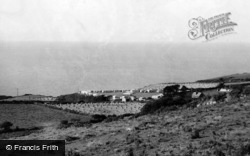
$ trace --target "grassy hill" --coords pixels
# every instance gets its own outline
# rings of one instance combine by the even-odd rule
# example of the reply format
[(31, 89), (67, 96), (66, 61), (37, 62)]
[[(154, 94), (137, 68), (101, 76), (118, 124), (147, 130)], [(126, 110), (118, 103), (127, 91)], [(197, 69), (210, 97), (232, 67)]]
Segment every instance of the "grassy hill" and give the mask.
[(199, 80), (196, 82), (219, 82), (223, 80), (223, 81), (227, 83), (232, 82), (237, 82), (250, 81), (250, 73), (243, 73), (241, 74), (235, 74), (224, 76), (213, 78), (203, 80)]
[(12, 98), (12, 96), (0, 95), (0, 100), (11, 98)]
[[(13, 138), (16, 139), (32, 139), (30, 140), (59, 139), (76, 138), (75, 140), (66, 142), (66, 151), (71, 151), (77, 155), (96, 155), (123, 156), (127, 155), (134, 156), (142, 155), (163, 156), (172, 156), (170, 155), (180, 156), (245, 156), (250, 154), (250, 117), (249, 113), (250, 109), (250, 100), (244, 100), (244, 101), (228, 103), (222, 103), (211, 106), (207, 106), (191, 109), (181, 109), (158, 114), (141, 116), (133, 119), (126, 118), (116, 121), (98, 123), (90, 127), (71, 127), (64, 129), (56, 129), (52, 127), (48, 127), (39, 133), (34, 133), (26, 136)], [(68, 154), (68, 156), (71, 156), (75, 154)]]
[(68, 119), (75, 118), (88, 119), (88, 117), (86, 116), (79, 115), (66, 112), (59, 110), (52, 109), (42, 106), (38, 105), (26, 104), (19, 105), (21, 104), (1, 104), (0, 107), (0, 123), (5, 122), (3, 121), (8, 121), (13, 122), (14, 126), (18, 126), (21, 128), (28, 128), (38, 126), (43, 126), (49, 123), (55, 124), (56, 123), (60, 122), (62, 120), (70, 120)]

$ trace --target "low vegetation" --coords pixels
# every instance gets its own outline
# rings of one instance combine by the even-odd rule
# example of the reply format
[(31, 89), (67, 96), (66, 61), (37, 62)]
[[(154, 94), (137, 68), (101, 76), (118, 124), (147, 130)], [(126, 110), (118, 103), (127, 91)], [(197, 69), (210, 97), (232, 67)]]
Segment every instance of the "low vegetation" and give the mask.
[[(150, 101), (146, 103), (139, 114), (142, 115), (157, 113), (164, 111), (173, 110), (177, 109), (184, 106), (185, 108), (188, 107), (196, 107), (197, 104), (200, 104), (205, 103), (209, 101), (214, 101), (217, 103), (225, 102), (229, 96), (231, 101), (239, 100), (242, 96), (243, 95), (247, 96), (250, 95), (250, 86), (242, 85), (238, 85), (232, 86), (230, 87), (231, 91), (232, 92), (225, 93), (227, 92), (221, 92), (217, 91), (225, 86), (221, 83), (218, 87), (217, 89), (197, 89), (190, 91), (186, 88), (185, 87), (180, 90), (180, 86), (178, 85), (168, 86), (164, 88), (163, 93), (164, 91), (164, 96), (160, 99), (154, 101)], [(194, 91), (198, 92), (202, 92), (201, 93), (205, 91), (207, 94), (202, 96), (201, 97), (192, 99), (192, 94)]]
[(242, 91), (242, 93), (248, 96), (250, 95), (250, 86), (246, 86)]
[[(178, 85), (164, 87), (164, 96), (157, 100), (150, 100), (141, 108), (141, 112), (135, 115), (130, 113), (121, 115), (95, 114), (89, 115), (86, 120), (83, 115), (63, 116), (57, 117), (58, 114), (75, 113), (80, 113), (77, 110), (95, 107), (94, 112), (100, 108), (107, 108), (106, 103), (92, 104), (95, 102), (105, 100), (105, 97), (93, 97), (77, 94), (62, 96), (58, 98), (61, 103), (85, 103), (83, 104), (61, 104), (59, 109), (66, 111), (66, 113), (60, 110), (52, 109), (36, 105), (25, 105), (25, 110), (20, 105), (15, 109), (22, 109), (15, 112), (9, 108), (7, 112), (1, 112), (7, 115), (15, 113), (18, 116), (16, 120), (6, 121), (7, 117), (1, 120), (0, 127), (0, 139), (6, 139), (14, 136), (19, 137), (23, 135), (28, 135), (34, 131), (29, 126), (37, 123), (23, 126), (24, 122), (19, 125), (14, 124), (25, 118), (30, 119), (36, 118), (40, 122), (45, 123), (57, 118), (57, 120), (52, 122), (59, 124), (56, 128), (54, 127), (45, 132), (40, 132), (35, 135), (29, 135), (35, 139), (44, 139), (45, 136), (51, 136), (45, 139), (61, 137), (66, 140), (68, 147), (73, 147), (74, 150), (68, 149), (65, 156), (97, 155), (152, 155), (181, 155), (186, 156), (199, 155), (210, 156), (208, 155), (221, 156), (245, 156), (250, 155), (249, 124), (249, 106), (250, 101), (242, 98), (243, 95), (250, 96), (250, 87), (241, 85), (231, 87), (232, 92), (220, 92), (217, 90), (209, 90), (211, 93), (196, 98), (192, 98), (192, 92), (196, 91), (203, 92), (203, 89), (190, 91), (185, 87), (180, 90)], [(197, 107), (197, 104), (206, 103), (209, 101), (216, 101), (217, 105), (204, 107)], [(225, 102), (229, 95), (233, 99), (229, 102)], [(42, 118), (44, 114), (48, 118), (45, 122)], [(136, 105), (132, 105), (131, 109), (137, 109)], [(93, 102), (91, 105), (85, 102)], [(17, 126), (26, 127), (21, 129)], [(122, 104), (121, 108), (127, 105)], [(27, 112), (31, 112), (27, 117)], [(118, 112), (118, 109), (113, 110)], [(51, 106), (50, 107), (54, 107), (58, 105)], [(23, 132), (19, 134), (16, 133)]]
[[(79, 128), (75, 128), (73, 124), (81, 121), (77, 118), (73, 119), (61, 123), (66, 124), (72, 124), (71, 126), (66, 129), (55, 130), (51, 132), (47, 130), (46, 134), (51, 136), (51, 138), (64, 136), (63, 139), (65, 139), (67, 143), (67, 149), (66, 156), (97, 155), (108, 155), (112, 156), (121, 155), (154, 155), (163, 156), (167, 155), (190, 156), (245, 156), (249, 155), (249, 123), (249, 119), (250, 101), (243, 100), (235, 103), (221, 103), (217, 105), (197, 108), (177, 109), (167, 112), (155, 113), (134, 118), (128, 115), (124, 120), (111, 120), (108, 116), (103, 121), (89, 127)], [(43, 139), (45, 132), (34, 137), (34, 139)], [(103, 116), (96, 115), (92, 118), (102, 119)], [(117, 116), (112, 116), (112, 119), (119, 117)], [(112, 121), (107, 123), (107, 119)]]
[[(44, 132), (40, 132), (35, 135), (30, 135), (30, 139), (66, 139), (66, 156), (97, 155), (108, 155), (112, 156), (121, 155), (155, 155), (162, 156), (166, 155), (195, 156), (246, 156), (250, 154), (249, 121), (250, 100), (240, 98), (235, 102), (225, 102), (225, 95), (231, 95), (239, 98), (246, 88), (244, 86), (240, 91), (229, 93), (217, 93), (203, 96), (197, 99), (192, 99), (190, 92), (181, 92), (173, 90), (173, 93), (165, 93), (165, 96), (161, 99), (149, 102), (143, 107), (141, 113), (136, 117), (132, 114), (125, 114), (120, 116), (114, 115), (105, 116), (98, 114), (91, 115), (88, 121), (84, 121), (80, 118), (76, 117), (71, 119), (67, 118), (57, 122), (60, 126), (59, 129), (50, 129)], [(213, 106), (195, 107), (199, 103), (203, 103), (212, 99), (220, 102)]]
[(104, 115), (101, 115), (97, 114), (95, 115), (91, 115), (90, 119), (89, 120), (81, 121), (81, 119), (79, 118), (72, 118), (70, 121), (66, 120), (61, 120), (59, 125), (57, 127), (58, 129), (62, 129), (67, 128), (72, 126), (75, 127), (89, 127), (93, 124), (101, 122), (108, 118), (110, 118), (110, 116), (108, 117)]
[(13, 137), (29, 135), (30, 134), (36, 132), (41, 129), (41, 127), (37, 127), (23, 128), (19, 128), (18, 126), (14, 126), (14, 124), (13, 123), (8, 121), (3, 121), (5, 122), (0, 123), (0, 139), (7, 139)]
[(0, 123), (0, 129), (3, 129), (2, 132), (10, 132), (11, 130), (11, 126), (13, 126), (13, 123), (9, 122), (10, 121), (6, 121), (2, 123)]
[(105, 102), (110, 101), (107, 99), (109, 98), (102, 95), (100, 96), (85, 95), (76, 93), (72, 94), (64, 95), (59, 96), (55, 102), (58, 103), (63, 103), (61, 104), (66, 103), (92, 103)]
[(164, 96), (161, 98), (157, 100), (146, 103), (141, 110), (140, 115), (152, 114), (156, 112), (159, 112), (167, 110), (175, 110), (175, 109), (191, 102), (192, 102), (191, 96), (190, 93), (186, 92), (187, 91), (179, 92), (178, 91), (179, 85), (176, 85), (172, 86), (167, 86), (164, 90)]
[(222, 82), (222, 81), (227, 83), (234, 82), (239, 82), (250, 81), (250, 73), (244, 73), (240, 74), (235, 74), (224, 76), (219, 77), (215, 78), (208, 79), (204, 80), (199, 80), (196, 82)]
[(90, 117), (86, 115), (80, 115), (62, 111), (61, 110), (51, 109), (43, 106), (31, 104), (10, 104), (12, 105), (6, 104), (0, 104), (0, 115), (1, 113), (0, 123), (7, 121), (11, 122), (14, 126), (18, 126), (20, 129), (23, 128), (27, 129), (28, 128), (46, 126), (46, 125), (60, 122), (62, 120), (69, 120), (73, 118), (80, 118), (80, 119), (85, 121), (90, 119)]
[(0, 100), (11, 98), (12, 98), (12, 96), (0, 95)]

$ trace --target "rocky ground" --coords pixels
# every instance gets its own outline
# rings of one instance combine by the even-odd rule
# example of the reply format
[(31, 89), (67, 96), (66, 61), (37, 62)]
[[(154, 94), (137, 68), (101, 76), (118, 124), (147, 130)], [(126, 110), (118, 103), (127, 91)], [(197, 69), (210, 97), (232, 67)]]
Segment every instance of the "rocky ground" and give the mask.
[(239, 102), (223, 103), (210, 106), (204, 106), (196, 108), (191, 108), (162, 113), (157, 115), (152, 115), (142, 116), (137, 118), (127, 117), (121, 120), (110, 122), (104, 122), (95, 124), (89, 127), (71, 127), (63, 129), (57, 129), (53, 124), (38, 133), (34, 133), (26, 136), (15, 138), (16, 139), (65, 139), (67, 151), (71, 151), (68, 155), (77, 155), (77, 153), (87, 156), (91, 155), (116, 156), (142, 156), (146, 155), (151, 156), (200, 156), (204, 155), (227, 156), (237, 156), (250, 155), (250, 100), (243, 100)]

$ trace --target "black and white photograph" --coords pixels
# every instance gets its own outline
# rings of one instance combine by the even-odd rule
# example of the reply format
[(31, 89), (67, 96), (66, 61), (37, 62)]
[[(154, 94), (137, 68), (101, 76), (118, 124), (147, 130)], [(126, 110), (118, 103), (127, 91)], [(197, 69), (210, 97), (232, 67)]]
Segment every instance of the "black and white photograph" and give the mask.
[(250, 19), (250, 1), (244, 0), (239, 1), (233, 0), (0, 0), (0, 156), (106, 156), (250, 156)]

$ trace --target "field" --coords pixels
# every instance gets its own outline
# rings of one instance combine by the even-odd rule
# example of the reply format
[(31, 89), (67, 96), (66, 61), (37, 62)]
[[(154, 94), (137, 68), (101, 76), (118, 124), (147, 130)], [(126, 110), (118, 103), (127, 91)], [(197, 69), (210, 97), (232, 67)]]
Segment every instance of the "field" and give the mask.
[(132, 102), (128, 102), (126, 103), (93, 103), (75, 104), (64, 104), (48, 105), (50, 106), (59, 108), (64, 110), (66, 109), (75, 111), (80, 113), (93, 114), (113, 115), (115, 115), (132, 114), (139, 113), (141, 109), (145, 104), (141, 103)]
[(14, 127), (18, 126), (21, 128), (26, 128), (37, 127), (56, 124), (60, 122), (62, 120), (69, 120), (73, 118), (79, 118), (83, 120), (87, 120), (89, 117), (87, 116), (79, 115), (59, 110), (53, 109), (38, 105), (28, 104), (0, 104), (0, 123), (5, 121), (9, 121), (12, 122)]

